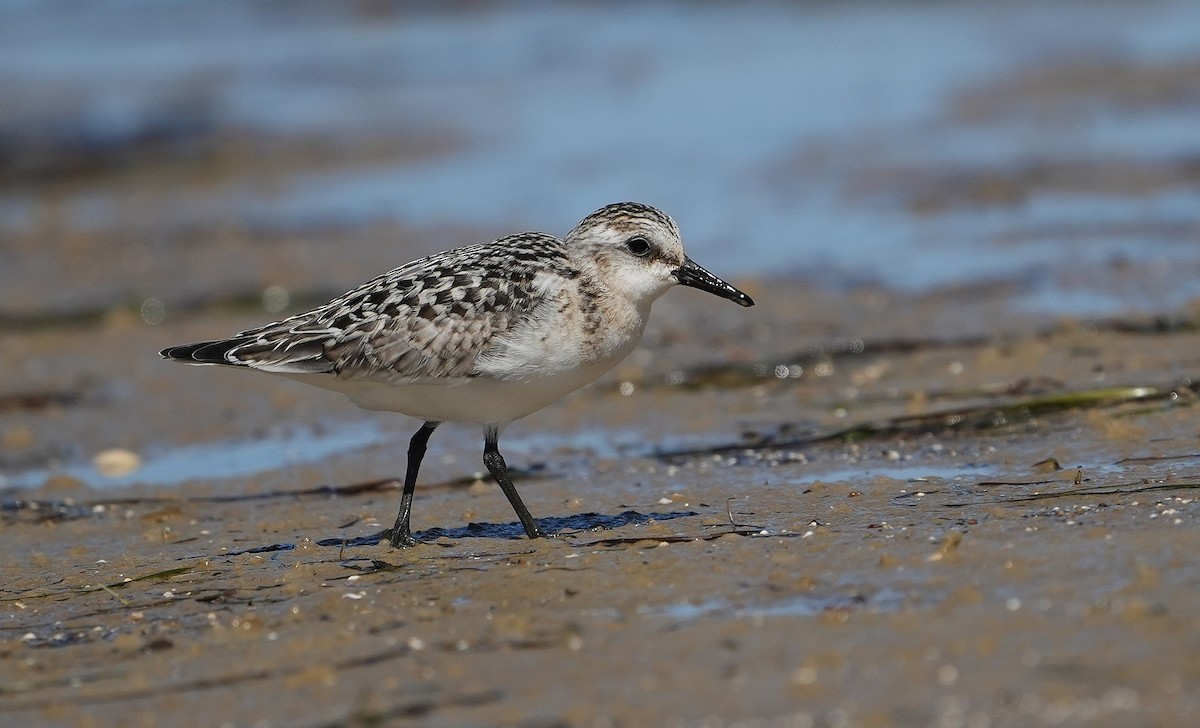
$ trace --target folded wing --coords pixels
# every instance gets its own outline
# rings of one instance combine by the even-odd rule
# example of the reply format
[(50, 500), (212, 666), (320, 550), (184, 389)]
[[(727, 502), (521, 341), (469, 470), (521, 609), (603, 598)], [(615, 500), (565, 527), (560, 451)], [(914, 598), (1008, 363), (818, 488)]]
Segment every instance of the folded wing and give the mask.
[(561, 242), (549, 235), (526, 233), (489, 244), (458, 249), (414, 262), (383, 275), (318, 308), (224, 339), (168, 348), (161, 352), (162, 357), (194, 364), (216, 364), (242, 366), (289, 375), (334, 375), (347, 379), (366, 378), (397, 383), (477, 376), (476, 361), (508, 332), (533, 314), (552, 292), (534, 282), (548, 256), (565, 260)]

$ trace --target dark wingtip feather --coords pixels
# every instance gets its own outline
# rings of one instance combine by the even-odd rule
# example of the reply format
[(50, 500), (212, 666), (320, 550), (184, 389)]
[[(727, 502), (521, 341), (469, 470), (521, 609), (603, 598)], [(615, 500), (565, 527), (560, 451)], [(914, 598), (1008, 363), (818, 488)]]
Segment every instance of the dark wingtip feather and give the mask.
[(229, 340), (207, 341), (171, 347), (162, 350), (158, 353), (164, 359), (203, 364), (237, 364), (225, 357), (232, 348), (243, 342), (236, 339)]

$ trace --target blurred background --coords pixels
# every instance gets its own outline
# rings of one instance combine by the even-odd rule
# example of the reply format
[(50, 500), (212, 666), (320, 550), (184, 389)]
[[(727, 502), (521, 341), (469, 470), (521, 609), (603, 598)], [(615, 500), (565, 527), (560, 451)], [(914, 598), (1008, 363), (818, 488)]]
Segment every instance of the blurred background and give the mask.
[(257, 302), (273, 313), (332, 294), (421, 254), (529, 228), (563, 233), (579, 218), (607, 202), (631, 198), (660, 206), (678, 219), (693, 257), (724, 276), (800, 281), (837, 290), (865, 284), (912, 292), (951, 286), (1004, 286), (1026, 312), (1085, 317), (1173, 309), (1200, 295), (1200, 3), (1184, 0), (1057, 2), (671, 2), (599, 3), (245, 2), (241, 0), (112, 0), (101, 2), (0, 1), (0, 322), (11, 328), (133, 311), (148, 325), (221, 302)]

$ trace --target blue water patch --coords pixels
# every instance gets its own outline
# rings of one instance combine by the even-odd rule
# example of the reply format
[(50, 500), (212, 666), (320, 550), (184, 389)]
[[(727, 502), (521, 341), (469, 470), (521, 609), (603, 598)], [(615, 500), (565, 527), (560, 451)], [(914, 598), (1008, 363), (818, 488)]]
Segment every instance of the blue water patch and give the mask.
[[(1154, 262), (1176, 269), (1200, 264), (1200, 247), (1177, 236), (1087, 234), (1099, 224), (1135, 228), (1147, 221), (1198, 219), (1200, 199), (1188, 174), (1143, 188), (1062, 195), (1035, 173), (1058, 164), (1120, 161), (1179, 168), (1200, 146), (1194, 99), (1136, 104), (1110, 89), (1070, 89), (1075, 105), (1048, 111), (1012, 87), (1075, 62), (1152, 70), (1192, 63), (1200, 43), (1200, 4), (1191, 0), (1097, 3), (603, 3), (424, 5), (364, 19), (354, 4), (308, 3), (278, 5), (219, 0), (198, 3), (128, 1), (113, 3), (0, 3), (0, 67), (5, 71), (3, 132), (57, 135), (102, 147), (182, 125), (204, 134), (234, 133), (275, 141), (381, 139), (386, 144), (441, 135), (451, 141), (429, 150), (290, 173), (267, 185), (237, 180), (179, 205), (182, 215), (239, 220), (277, 230), (398, 220), (410, 229), (477, 229), (486, 237), (535, 227), (560, 233), (602, 203), (633, 198), (662, 206), (679, 220), (693, 258), (725, 276), (801, 274), (835, 286), (868, 280), (908, 291), (997, 279), (1020, 282), (1026, 307), (1064, 313), (1104, 314), (1122, 307), (1169, 308), (1197, 295), (1196, 277), (1172, 279), (1151, 293), (1092, 285), (1093, 291), (1063, 295), (1054, 272), (1118, 261)], [(935, 209), (915, 209), (908, 193), (926, 178), (982, 171), (1017, 174), (1019, 195), (1005, 202), (971, 200)], [(68, 226), (108, 225), (127, 212), (105, 188), (57, 199), (54, 208)], [(39, 201), (21, 186), (0, 194), (0, 233), (39, 225)], [(975, 117), (962, 118), (961, 95), (1008, 88), (1014, 99)], [(1063, 231), (1011, 243), (1034, 228)]]
[(220, 441), (160, 450), (148, 454), (136, 470), (118, 477), (109, 477), (101, 474), (89, 463), (70, 463), (52, 467), (27, 470), (9, 475), (0, 475), (0, 487), (28, 488), (41, 486), (50, 477), (61, 475), (76, 479), (92, 487), (101, 488), (145, 484), (166, 486), (193, 480), (221, 480), (316, 462), (328, 457), (369, 447), (384, 439), (376, 425), (365, 421), (326, 427), (319, 431), (297, 429), (257, 439)]
[(832, 483), (845, 482), (867, 482), (876, 477), (888, 477), (896, 480), (918, 482), (928, 479), (956, 480), (994, 474), (999, 472), (999, 468), (993, 465), (984, 464), (952, 465), (907, 464), (891, 466), (865, 463), (860, 466), (817, 472), (796, 478), (788, 478), (787, 483), (800, 485), (818, 482)]
[(522, 428), (514, 428), (504, 434), (504, 449), (518, 457), (537, 457), (558, 451), (602, 458), (624, 458), (653, 457), (665, 452), (723, 446), (728, 444), (730, 435), (726, 433), (681, 436), (668, 433), (659, 433), (651, 437), (636, 428), (620, 428), (588, 427), (566, 431), (532, 431)]

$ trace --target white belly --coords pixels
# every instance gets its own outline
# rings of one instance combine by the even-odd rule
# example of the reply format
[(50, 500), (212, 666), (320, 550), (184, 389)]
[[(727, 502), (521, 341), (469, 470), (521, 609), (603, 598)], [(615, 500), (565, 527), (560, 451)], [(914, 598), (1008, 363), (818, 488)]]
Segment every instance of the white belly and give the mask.
[(577, 389), (596, 380), (619, 362), (624, 356), (540, 377), (514, 380), (500, 380), (481, 377), (447, 380), (437, 383), (411, 383), (391, 384), (365, 379), (347, 380), (331, 375), (293, 375), (289, 377), (304, 383), (343, 393), (357, 405), (365, 409), (397, 412), (428, 421), (491, 424), (504, 424), (531, 414)]

